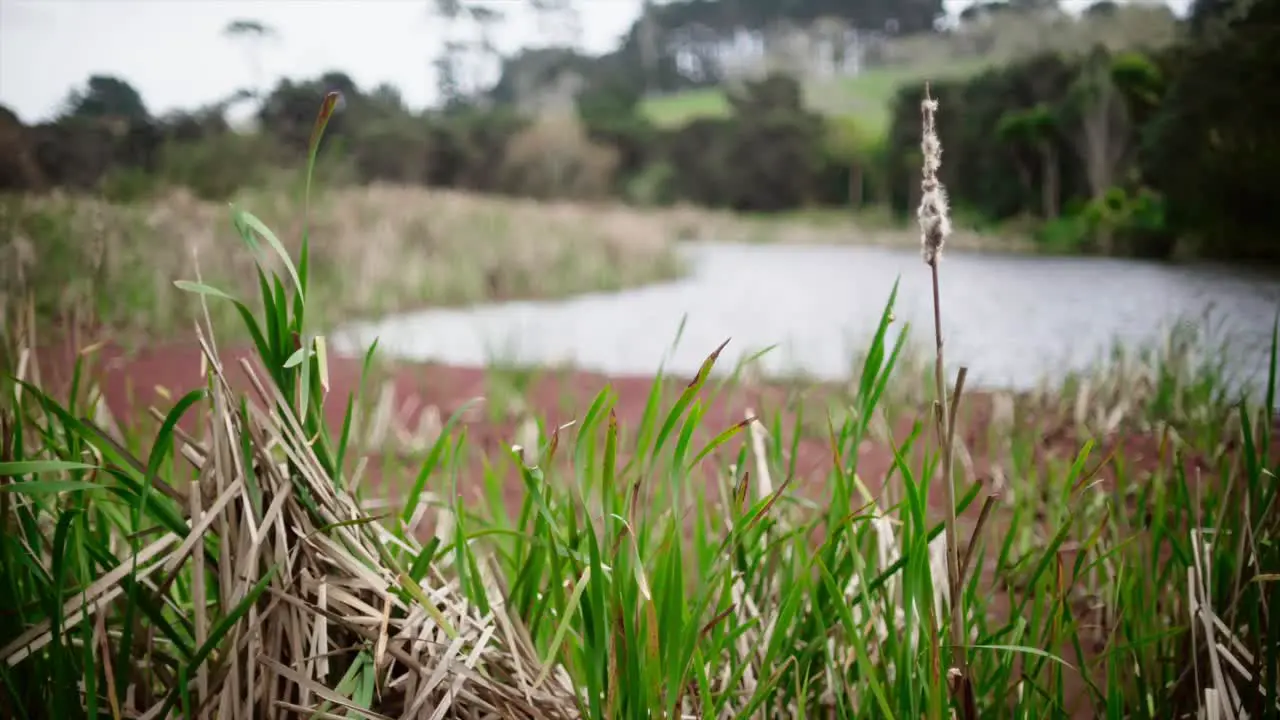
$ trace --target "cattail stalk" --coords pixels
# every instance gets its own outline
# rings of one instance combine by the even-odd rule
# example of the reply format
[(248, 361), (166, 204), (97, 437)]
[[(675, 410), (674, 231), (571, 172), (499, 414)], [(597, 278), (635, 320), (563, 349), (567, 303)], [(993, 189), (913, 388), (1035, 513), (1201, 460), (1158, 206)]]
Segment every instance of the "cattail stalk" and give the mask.
[(948, 676), (954, 680), (952, 687), (960, 701), (962, 718), (974, 718), (976, 711), (967, 669), (964, 606), (960, 575), (959, 549), (956, 525), (956, 494), (954, 482), (954, 445), (955, 413), (965, 376), (965, 368), (960, 368), (954, 400), (948, 402), (945, 373), (938, 269), (946, 239), (952, 230), (945, 189), (936, 176), (941, 162), (941, 144), (936, 132), (935, 115), (939, 103), (931, 97), (927, 84), (922, 109), (922, 162), (921, 199), (917, 214), (921, 232), (922, 256), (931, 271), (936, 347), (935, 370), (935, 389), (937, 400), (935, 407), (936, 425), (942, 456), (943, 485), (946, 495), (945, 535), (947, 551), (948, 595), (950, 603), (950, 620), (952, 663)]

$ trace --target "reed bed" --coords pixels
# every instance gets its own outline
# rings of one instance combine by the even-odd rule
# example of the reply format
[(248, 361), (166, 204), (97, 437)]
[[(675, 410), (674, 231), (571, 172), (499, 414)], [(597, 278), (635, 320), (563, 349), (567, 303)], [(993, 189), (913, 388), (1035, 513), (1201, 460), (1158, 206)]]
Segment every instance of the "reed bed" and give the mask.
[[(397, 311), (516, 298), (554, 298), (583, 292), (620, 289), (678, 277), (685, 269), (675, 252), (676, 226), (636, 211), (503, 200), (450, 191), (376, 185), (323, 189), (308, 212), (311, 266), (317, 327), (330, 326), (334, 320), (369, 319)], [(39, 317), (64, 323), (90, 317), (118, 331), (130, 331), (145, 339), (187, 331), (200, 309), (192, 297), (173, 288), (174, 281), (193, 277), (197, 265), (209, 282), (243, 296), (256, 291), (255, 258), (237, 251), (238, 240), (225, 221), (226, 205), (199, 200), (184, 190), (175, 190), (156, 200), (120, 205), (89, 197), (62, 195), (2, 198), (0, 204), (0, 305), (17, 305), (29, 292), (35, 296)], [(298, 193), (287, 187), (271, 186), (239, 194), (232, 204), (247, 208), (276, 231), (293, 257), (298, 257), (302, 210)], [(243, 337), (239, 316), (218, 303), (210, 307), (216, 329), (225, 337)], [(277, 257), (262, 258), (268, 271), (284, 271)]]
[[(526, 424), (510, 445), (483, 458), (482, 504), (461, 501), (461, 469), (475, 452), (459, 410), (423, 444), (396, 506), (363, 502), (362, 466), (350, 448), (353, 400), (339, 429), (324, 424), (330, 357), (307, 321), (311, 258), (305, 238), (296, 260), (256, 217), (239, 212), (234, 223), (254, 255), (276, 254), (257, 269), (262, 312), (198, 278), (180, 286), (200, 300), (206, 386), (179, 399), (147, 441), (103, 419), (90, 381), (76, 376), (61, 401), (26, 380), (32, 367), (16, 332), (16, 383), (5, 388), (0, 470), (0, 713), (15, 717), (555, 717), (619, 718), (990, 717), (1277, 718), (1280, 585), (1276, 466), (1271, 450), (1274, 370), (1261, 407), (1216, 393), (1213, 378), (1187, 378), (1142, 397), (1140, 417), (1160, 430), (1159, 462), (1126, 463), (1122, 442), (1099, 460), (1091, 436), (1066, 458), (1040, 455), (1042, 427), (1002, 424), (1005, 476), (999, 486), (964, 469), (963, 368), (951, 384), (943, 360), (943, 308), (935, 315), (934, 411), (891, 442), (894, 460), (885, 477), (864, 477), (858, 459), (891, 410), (883, 405), (908, 333), (889, 341), (896, 288), (836, 418), (825, 423), (829, 463), (818, 484), (821, 497), (799, 493), (794, 463), (803, 423), (787, 426), (768, 409), (727, 427), (704, 427), (716, 350), (672, 399), (660, 375), (638, 423), (621, 424), (609, 386), (569, 425)], [(946, 206), (929, 170), (938, 158), (926, 132), (921, 223), (928, 273), (945, 283)], [(222, 368), (207, 310), (217, 303), (230, 304), (258, 348), (258, 362)], [(1170, 411), (1159, 402), (1174, 397), (1205, 401), (1203, 412)], [(252, 393), (233, 395), (226, 377), (237, 370), (254, 378)], [(189, 412), (205, 416), (203, 437), (190, 437), (178, 421)], [(1097, 415), (1083, 413), (1081, 430), (1098, 430)]]

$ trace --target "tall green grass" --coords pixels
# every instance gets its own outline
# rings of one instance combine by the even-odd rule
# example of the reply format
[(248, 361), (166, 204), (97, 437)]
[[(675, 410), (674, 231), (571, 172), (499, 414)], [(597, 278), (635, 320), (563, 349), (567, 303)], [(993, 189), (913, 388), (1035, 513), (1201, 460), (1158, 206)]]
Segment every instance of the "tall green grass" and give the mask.
[[(998, 484), (958, 470), (955, 505), (938, 502), (940, 452), (928, 440), (927, 416), (893, 443), (894, 464), (884, 479), (858, 472), (864, 444), (872, 439), (910, 328), (890, 339), (896, 286), (836, 418), (823, 423), (829, 463), (815, 478), (797, 475), (803, 424), (774, 409), (730, 427), (707, 427), (708, 408), (733, 383), (710, 384), (718, 348), (673, 399), (660, 373), (639, 422), (624, 425), (608, 386), (571, 427), (540, 427), (535, 440), (483, 458), (478, 471), (462, 411), (450, 418), (405, 479), (400, 507), (377, 515), (359, 509), (359, 467), (351, 433), (354, 397), (339, 429), (325, 426), (328, 355), (307, 324), (307, 243), (295, 265), (273, 234), (245, 211), (234, 222), (252, 252), (278, 252), (284, 271), (259, 270), (260, 308), (194, 280), (183, 288), (235, 308), (257, 348), (260, 379), (253, 395), (232, 394), (211, 336), (205, 334), (208, 385), (179, 399), (149, 440), (127, 429), (119, 436), (94, 421), (92, 382), (77, 371), (59, 397), (31, 382), (22, 337), (7, 336), (12, 383), (4, 386), (0, 422), (0, 715), (7, 717), (266, 717), (289, 710), (310, 717), (788, 717), (941, 718), (971, 714), (952, 694), (953, 627), (959, 628), (974, 708), (983, 718), (1094, 716), (1166, 719), (1203, 711), (1205, 717), (1277, 718), (1279, 634), (1273, 613), (1280, 605), (1276, 464), (1270, 443), (1276, 383), (1273, 371), (1261, 410), (1240, 402), (1214, 414), (1222, 437), (1164, 433), (1156, 464), (1126, 457), (1123, 442), (1100, 454), (1091, 439), (1067, 458), (1046, 454), (1043, 426), (1009, 427)], [(961, 560), (960, 602), (952, 602), (946, 559), (952, 550)], [(186, 436), (178, 420), (196, 412), (205, 418), (203, 439)], [(475, 482), (486, 501), (464, 504), (458, 490)], [(417, 540), (424, 515), (436, 526), (427, 543)], [(501, 490), (511, 481), (523, 490), (512, 505)], [(955, 532), (945, 534), (943, 518), (955, 511)]]

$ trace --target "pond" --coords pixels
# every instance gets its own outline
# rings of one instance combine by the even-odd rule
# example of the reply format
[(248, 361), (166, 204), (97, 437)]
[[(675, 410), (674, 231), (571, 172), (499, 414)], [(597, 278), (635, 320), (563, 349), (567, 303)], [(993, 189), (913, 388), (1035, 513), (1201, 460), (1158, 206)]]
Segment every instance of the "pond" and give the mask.
[[(711, 350), (730, 338), (719, 365), (730, 370), (738, 358), (775, 345), (760, 361), (765, 373), (803, 373), (826, 380), (848, 377), (853, 357), (869, 343), (896, 279), (900, 281), (894, 327), (909, 321), (911, 343), (926, 351), (934, 342), (930, 272), (916, 251), (876, 247), (700, 244), (682, 246), (693, 271), (680, 281), (620, 292), (583, 295), (560, 301), (517, 302), (407, 313), (344, 329), (334, 338), (338, 351), (357, 351), (378, 338), (380, 355), (467, 365), (499, 361), (532, 364), (564, 363), (613, 374), (652, 374), (664, 361), (667, 371), (691, 375)], [(968, 364), (971, 385), (1025, 388), (1099, 360), (1117, 343), (1133, 347), (1162, 340), (1179, 320), (1197, 325), (1213, 340), (1230, 340), (1229, 363), (1250, 382), (1265, 380), (1272, 324), (1280, 307), (1280, 277), (1246, 268), (1203, 265), (1179, 265), (1099, 258), (1056, 258), (955, 252), (944, 257), (940, 279), (948, 367)]]

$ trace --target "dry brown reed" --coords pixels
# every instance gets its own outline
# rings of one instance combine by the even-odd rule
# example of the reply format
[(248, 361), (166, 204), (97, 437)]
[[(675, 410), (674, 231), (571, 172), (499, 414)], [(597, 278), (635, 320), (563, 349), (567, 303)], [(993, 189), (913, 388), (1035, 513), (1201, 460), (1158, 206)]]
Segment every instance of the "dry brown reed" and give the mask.
[[(574, 204), (546, 204), (481, 197), (458, 192), (378, 185), (361, 188), (334, 189), (311, 203), (311, 266), (317, 292), (308, 309), (323, 322), (428, 306), (461, 304), (512, 297), (554, 297), (580, 292), (621, 288), (674, 277), (681, 271), (667, 223), (639, 212)], [(227, 206), (198, 200), (185, 191), (175, 191), (154, 202), (126, 206), (64, 195), (23, 198), (0, 205), (0, 257), (16, 259), (5, 263), (3, 293), (26, 285), (48, 315), (90, 308), (106, 322), (146, 332), (165, 331), (185, 325), (195, 308), (171, 283), (193, 275), (196, 258), (209, 281), (246, 297), (256, 292), (253, 260), (227, 226)], [(277, 190), (245, 193), (234, 202), (264, 219), (296, 257), (301, 233), (299, 202), (293, 193)], [(218, 323), (221, 330), (239, 329), (232, 316), (229, 324)]]
[(615, 148), (591, 141), (582, 122), (574, 116), (545, 115), (511, 139), (504, 156), (502, 169), (504, 184), (509, 191), (524, 197), (540, 199), (573, 198), (598, 201), (607, 198), (613, 193), (620, 153)]
[[(184, 717), (232, 720), (275, 717), (440, 718), (444, 717), (554, 719), (579, 717), (576, 694), (564, 669), (540, 661), (519, 619), (503, 606), (504, 588), (488, 563), (478, 566), (482, 581), (494, 605), (485, 612), (468, 600), (444, 552), (424, 572), (399, 566), (392, 548), (418, 556), (423, 549), (415, 540), (390, 533), (342, 484), (325, 473), (296, 414), (257, 362), (224, 368), (209, 335), (199, 333), (209, 391), (199, 405), (208, 432), (199, 440), (180, 432), (179, 452), (196, 476), (186, 487), (153, 477), (154, 489), (185, 506), (186, 538), (172, 531), (150, 533), (135, 553), (127, 553), (127, 538), (114, 538), (125, 556), (115, 569), (67, 600), (60, 633), (92, 622), (94, 647), (102, 646), (107, 678), (126, 677), (125, 696), (106, 689), (115, 717), (157, 718), (179, 713)], [(213, 662), (200, 664), (195, 677), (172, 676), (184, 663), (164, 637), (152, 631), (139, 638), (133, 667), (111, 667), (104, 618), (110, 605), (123, 603), (132, 577), (160, 596), (179, 575), (192, 578), (192, 594), (202, 598), (216, 582), (214, 605), (226, 609), (248, 604), (247, 613), (215, 617), (203, 602), (193, 604), (194, 641), (216, 640)], [(0, 661), (15, 665), (51, 641), (51, 619), (43, 620), (0, 649)], [(255, 391), (248, 396), (234, 394), (226, 378), (230, 372), (246, 373)], [(174, 708), (172, 688), (186, 684), (190, 703)], [(349, 698), (363, 695), (356, 687), (368, 687), (370, 707), (359, 707)], [(236, 411), (243, 399), (247, 414)]]

